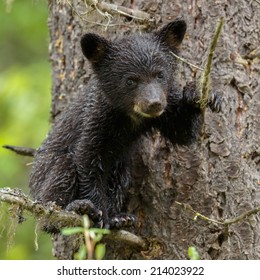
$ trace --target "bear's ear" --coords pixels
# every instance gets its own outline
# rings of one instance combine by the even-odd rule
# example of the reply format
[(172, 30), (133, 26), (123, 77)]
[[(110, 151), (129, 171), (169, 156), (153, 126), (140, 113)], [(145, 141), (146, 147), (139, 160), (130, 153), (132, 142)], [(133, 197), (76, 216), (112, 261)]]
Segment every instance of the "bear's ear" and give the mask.
[(98, 62), (101, 58), (102, 59), (107, 52), (109, 48), (109, 42), (104, 38), (93, 33), (87, 33), (82, 37), (81, 41), (81, 45), (82, 51), (86, 58), (92, 63)]
[(156, 34), (159, 38), (160, 42), (167, 45), (170, 49), (174, 49), (178, 47), (181, 43), (184, 37), (186, 30), (186, 23), (184, 20), (180, 19), (176, 19), (175, 21), (171, 22), (165, 26), (160, 30), (156, 32)]

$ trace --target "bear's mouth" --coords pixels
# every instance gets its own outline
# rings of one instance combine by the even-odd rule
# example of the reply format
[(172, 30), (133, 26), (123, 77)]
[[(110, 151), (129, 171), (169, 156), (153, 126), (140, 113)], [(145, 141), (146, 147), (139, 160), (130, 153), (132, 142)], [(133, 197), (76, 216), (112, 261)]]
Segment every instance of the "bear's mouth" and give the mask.
[(152, 111), (148, 113), (149, 112), (144, 112), (140, 106), (136, 104), (135, 103), (133, 110), (135, 113), (145, 118), (152, 118), (159, 117), (164, 111), (164, 109), (159, 111)]

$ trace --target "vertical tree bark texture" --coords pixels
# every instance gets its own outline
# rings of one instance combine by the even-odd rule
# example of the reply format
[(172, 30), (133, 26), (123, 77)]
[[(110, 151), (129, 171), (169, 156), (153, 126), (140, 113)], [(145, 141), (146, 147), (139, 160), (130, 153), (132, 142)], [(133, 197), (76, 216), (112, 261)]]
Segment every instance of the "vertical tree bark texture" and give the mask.
[[(122, 244), (108, 244), (107, 258), (120, 258), (187, 259), (187, 248), (192, 245), (196, 247), (202, 259), (260, 259), (260, 227), (259, 214), (227, 228), (198, 218), (194, 220), (194, 215), (174, 202), (187, 203), (200, 213), (215, 220), (222, 220), (233, 217), (260, 205), (260, 76), (260, 7), (259, 2), (242, 0), (226, 1), (201, 0), (169, 1), (154, 0), (148, 1), (138, 0), (134, 1), (120, 0), (116, 4), (145, 11), (156, 19), (156, 28), (177, 17), (182, 17), (187, 21), (188, 29), (182, 48), (182, 56), (189, 61), (203, 68), (207, 52), (220, 16), (224, 16), (225, 22), (214, 57), (212, 73), (212, 88), (223, 93), (223, 106), (221, 114), (206, 113), (206, 135), (201, 142), (189, 147), (174, 147), (166, 141), (156, 132), (152, 139), (144, 138), (134, 158), (135, 166), (134, 175), (135, 183), (130, 192), (128, 204), (129, 211), (135, 212), (140, 219), (136, 233), (154, 242), (154, 249), (149, 252), (136, 252)], [(111, 39), (130, 32), (139, 32), (146, 29), (145, 25), (132, 21), (128, 18), (113, 16), (110, 26), (105, 27), (107, 19), (103, 14), (89, 8), (89, 14), (80, 17), (79, 14), (87, 11), (83, 0), (72, 1), (50, 1), (49, 27), (50, 31), (50, 57), (53, 69), (52, 108), (51, 112), (52, 120), (77, 93), (83, 89), (91, 74), (88, 64), (81, 53), (79, 42), (83, 33), (96, 32)], [(200, 71), (180, 62), (178, 78), (181, 85), (199, 77)], [(61, 248), (60, 237), (55, 237), (54, 250), (58, 258), (70, 258), (71, 254)]]

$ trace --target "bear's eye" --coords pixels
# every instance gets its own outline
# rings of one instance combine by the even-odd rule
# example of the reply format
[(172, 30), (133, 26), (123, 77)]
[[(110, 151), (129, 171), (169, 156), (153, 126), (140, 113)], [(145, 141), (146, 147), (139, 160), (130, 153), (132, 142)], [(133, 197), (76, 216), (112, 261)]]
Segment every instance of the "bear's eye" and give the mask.
[(164, 73), (162, 71), (157, 73), (157, 78), (160, 79), (164, 79)]
[(137, 84), (138, 83), (134, 80), (130, 78), (129, 77), (126, 81), (126, 85), (129, 87), (134, 88)]

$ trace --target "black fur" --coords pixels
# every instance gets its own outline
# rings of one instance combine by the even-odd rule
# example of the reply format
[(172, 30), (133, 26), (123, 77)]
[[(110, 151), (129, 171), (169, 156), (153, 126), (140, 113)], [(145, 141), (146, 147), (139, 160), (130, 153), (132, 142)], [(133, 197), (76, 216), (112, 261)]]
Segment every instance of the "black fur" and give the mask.
[[(157, 32), (140, 35), (130, 35), (114, 42), (109, 41), (95, 34), (85, 34), (81, 41), (82, 51), (91, 63), (95, 74), (93, 79), (87, 85), (86, 92), (78, 97), (57, 120), (47, 138), (37, 151), (30, 180), (31, 195), (42, 202), (54, 201), (59, 205), (69, 210), (73, 210), (81, 214), (87, 213), (97, 226), (114, 227), (128, 226), (135, 224), (135, 217), (121, 212), (127, 190), (131, 182), (129, 167), (130, 154), (140, 136), (150, 131), (154, 128), (160, 130), (163, 136), (167, 137), (172, 143), (185, 145), (197, 139), (201, 124), (201, 112), (196, 102), (199, 97), (193, 84), (186, 86), (182, 92), (177, 90), (175, 78), (176, 61), (169, 51), (177, 52), (185, 33), (186, 25), (183, 20), (177, 20), (167, 25)], [(211, 109), (218, 110), (220, 103), (216, 95), (210, 98)]]

